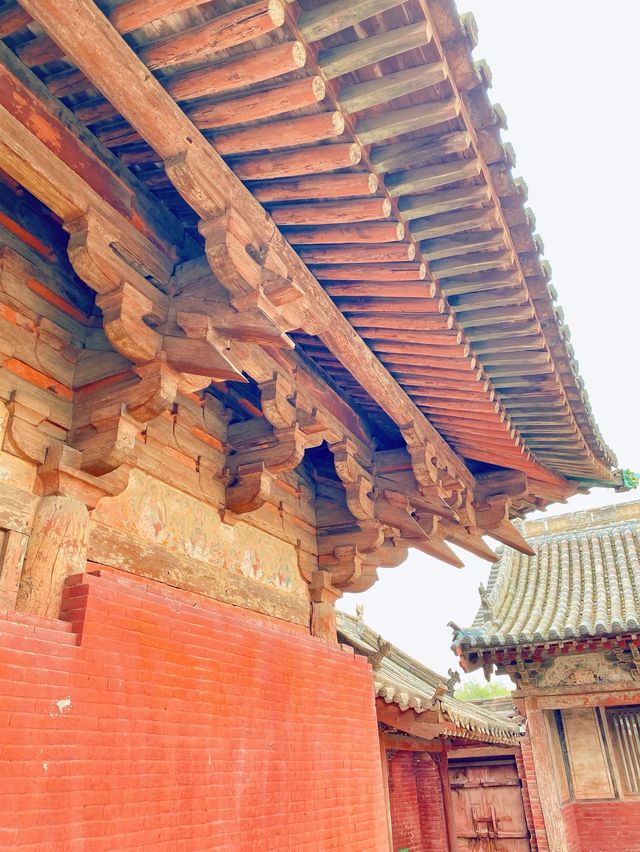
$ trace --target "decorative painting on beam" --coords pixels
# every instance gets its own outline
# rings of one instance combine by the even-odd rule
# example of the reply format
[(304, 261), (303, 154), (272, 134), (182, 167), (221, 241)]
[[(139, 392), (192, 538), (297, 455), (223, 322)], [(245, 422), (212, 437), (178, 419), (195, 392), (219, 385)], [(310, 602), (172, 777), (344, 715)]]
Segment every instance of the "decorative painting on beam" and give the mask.
[(103, 499), (93, 513), (93, 522), (120, 530), (137, 539), (149, 542), (206, 565), (206, 572), (230, 572), (280, 591), (307, 599), (306, 584), (298, 572), (298, 559), (295, 547), (242, 521), (230, 525), (221, 521), (218, 513), (205, 504), (137, 470), (132, 470), (127, 488), (117, 497)]

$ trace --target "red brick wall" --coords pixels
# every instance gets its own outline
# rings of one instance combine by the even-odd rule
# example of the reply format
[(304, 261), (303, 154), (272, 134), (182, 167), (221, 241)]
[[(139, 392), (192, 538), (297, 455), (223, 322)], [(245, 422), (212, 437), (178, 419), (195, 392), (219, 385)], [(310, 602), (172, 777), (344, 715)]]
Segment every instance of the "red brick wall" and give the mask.
[(419, 811), (422, 835), (423, 852), (448, 852), (447, 830), (446, 825), (439, 769), (434, 760), (429, 754), (421, 754), (419, 760), (416, 773)]
[(0, 749), (0, 848), (27, 850), (183, 850), (387, 850), (387, 833), (375, 711), (368, 665), (361, 659), (312, 638), (301, 628), (154, 584), (102, 574), (71, 577), (65, 591), (60, 622), (10, 612), (0, 619), (0, 723), (4, 732)]
[(422, 840), (421, 824), (416, 776), (416, 764), (413, 752), (398, 752), (389, 763), (389, 792), (394, 850), (408, 849), (412, 852), (425, 852)]
[(441, 787), (438, 767), (428, 753), (415, 755), (410, 752), (398, 752), (389, 763), (389, 784), (394, 850), (408, 849), (412, 852), (447, 852), (447, 838)]
[(615, 802), (577, 802), (567, 805), (563, 809), (569, 844), (570, 852), (640, 852), (640, 802), (630, 801), (617, 801)]

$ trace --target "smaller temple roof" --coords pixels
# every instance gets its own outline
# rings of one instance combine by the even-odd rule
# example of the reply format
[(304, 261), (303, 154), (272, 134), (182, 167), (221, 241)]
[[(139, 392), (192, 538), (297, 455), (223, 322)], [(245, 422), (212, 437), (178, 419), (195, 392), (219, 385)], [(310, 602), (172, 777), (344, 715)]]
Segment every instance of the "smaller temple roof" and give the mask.
[(372, 664), (375, 695), (388, 703), (395, 703), (402, 711), (411, 709), (417, 714), (437, 710), (443, 717), (443, 735), (487, 742), (512, 743), (521, 735), (518, 721), (485, 707), (456, 699), (452, 693), (453, 687), (459, 679), (451, 670), (449, 679), (441, 676), (382, 639), (359, 618), (337, 611), (338, 633), (342, 639), (359, 653), (369, 657)]
[(462, 656), (479, 648), (493, 649), (619, 634), (640, 629), (640, 501), (584, 511), (522, 524), (522, 533), (536, 551), (536, 556), (526, 556), (506, 547), (491, 570), (487, 590), (480, 586), (481, 606), (471, 627), (462, 629), (452, 624), (455, 631), (453, 649)]

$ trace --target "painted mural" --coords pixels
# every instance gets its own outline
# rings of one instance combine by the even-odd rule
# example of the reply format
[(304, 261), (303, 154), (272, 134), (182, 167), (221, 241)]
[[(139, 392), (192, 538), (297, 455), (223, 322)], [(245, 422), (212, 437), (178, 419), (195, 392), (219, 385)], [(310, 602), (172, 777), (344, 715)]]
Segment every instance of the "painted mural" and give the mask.
[(217, 512), (190, 496), (178, 491), (138, 470), (132, 470), (127, 489), (117, 497), (103, 499), (93, 513), (94, 520), (219, 569), (236, 573), (281, 591), (304, 592), (306, 585), (298, 573), (296, 552), (293, 546), (241, 521), (231, 526), (222, 522)]

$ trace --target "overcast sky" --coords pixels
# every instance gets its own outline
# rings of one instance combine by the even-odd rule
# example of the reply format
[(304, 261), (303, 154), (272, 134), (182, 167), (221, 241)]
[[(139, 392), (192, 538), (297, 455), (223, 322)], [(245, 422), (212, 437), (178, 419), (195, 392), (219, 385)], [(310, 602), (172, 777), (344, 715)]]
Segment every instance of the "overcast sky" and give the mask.
[[(640, 336), (640, 307), (638, 261), (640, 254), (640, 180), (635, 143), (640, 129), (637, 106), (639, 85), (637, 35), (640, 30), (640, 1), (612, 0), (603, 15), (601, 3), (583, 0), (457, 0), (460, 12), (473, 11), (479, 28), (479, 44), (473, 55), (486, 59), (493, 73), (492, 101), (505, 109), (509, 127), (502, 137), (513, 144), (518, 161), (513, 174), (524, 177), (553, 275), (597, 422), (622, 466), (640, 472), (638, 343)], [(353, 613), (357, 602), (365, 603), (365, 621), (398, 647), (442, 673), (457, 663), (449, 648), (452, 634), (445, 624), (450, 620), (468, 626), (478, 607), (477, 586), (488, 577), (489, 564), (458, 550), (467, 564), (459, 570), (414, 551), (400, 568), (379, 570), (380, 580), (363, 595), (345, 595), (338, 607)], [(603, 488), (549, 509), (550, 515), (640, 498), (640, 491), (618, 495)]]

